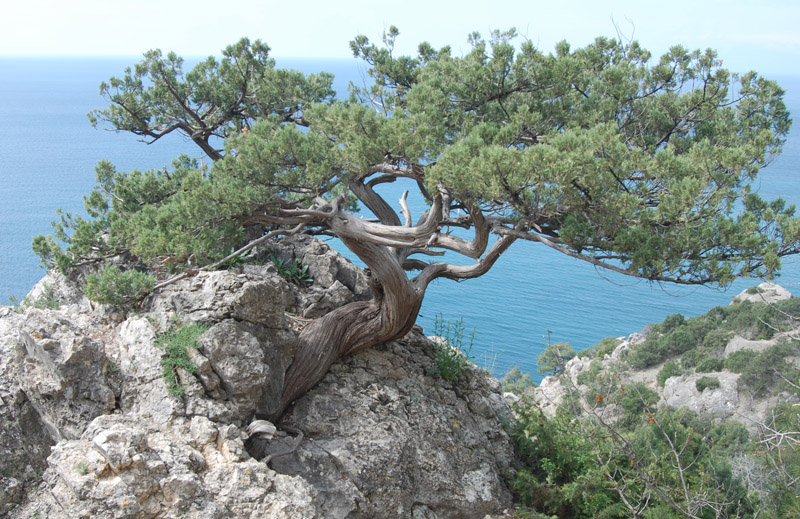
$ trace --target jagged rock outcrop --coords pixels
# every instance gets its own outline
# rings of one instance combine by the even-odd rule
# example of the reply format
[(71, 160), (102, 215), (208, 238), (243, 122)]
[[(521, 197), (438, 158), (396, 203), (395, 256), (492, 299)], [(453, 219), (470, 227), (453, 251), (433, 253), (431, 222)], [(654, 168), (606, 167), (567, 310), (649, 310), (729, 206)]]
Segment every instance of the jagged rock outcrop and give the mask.
[[(513, 456), (509, 438), (502, 426), (502, 420), (511, 418), (509, 409), (500, 395), (499, 383), (478, 369), (468, 369), (455, 385), (429, 374), (435, 371), (433, 345), (416, 330), (407, 337), (367, 351), (335, 366), (324, 380), (295, 406), (285, 420), (306, 434), (306, 439), (295, 453), (274, 458), (271, 463), (279, 472), (306, 476), (320, 493), (319, 498), (331, 517), (417, 517), (425, 511), (424, 517), (480, 517), (497, 511), (497, 503), (510, 503), (511, 496), (503, 485), (504, 474), (512, 470)], [(266, 454), (281, 453), (293, 439), (287, 438), (282, 442), (274, 442)]]
[(49, 454), (50, 447), (54, 444), (42, 419), (20, 386), (16, 360), (15, 350), (19, 340), (19, 328), (23, 321), (23, 316), (17, 313), (10, 307), (0, 307), (0, 425), (0, 495), (0, 517), (3, 517), (24, 499), (24, 485), (36, 483), (47, 466), (46, 458)]
[(763, 282), (757, 286), (743, 291), (732, 298), (731, 304), (746, 302), (763, 302), (769, 304), (792, 298), (792, 294), (786, 289), (778, 284), (767, 282)]
[(112, 412), (115, 406), (115, 396), (106, 376), (108, 360), (100, 337), (90, 335), (91, 323), (86, 317), (31, 308), (24, 315), (24, 321), (19, 331), (19, 342), (16, 349), (19, 385), (46, 426), (49, 436), (55, 440), (78, 438), (94, 417)]
[[(366, 297), (366, 277), (322, 242), (301, 238), (278, 251), (313, 265), (314, 286), (303, 289), (282, 279), (273, 265), (247, 265), (235, 270), (203, 273), (183, 280), (151, 297), (136, 314), (90, 304), (63, 277), (49, 276), (49, 297), (71, 294), (58, 309), (25, 308), (21, 315), (6, 307), (0, 310), (0, 388), (3, 450), (0, 513), (15, 518), (205, 518), (210, 517), (333, 518), (412, 517), (467, 518), (502, 512), (512, 499), (504, 479), (512, 471), (513, 449), (502, 423), (511, 416), (494, 379), (477, 369), (467, 369), (454, 384), (435, 376), (433, 345), (416, 328), (405, 338), (366, 351), (335, 365), (320, 385), (298, 400), (283, 419), (273, 440), (254, 445), (245, 432), (252, 419), (270, 414), (279, 400), (283, 373), (293, 356), (296, 331), (308, 317), (326, 306)], [(205, 323), (195, 346), (186, 351), (195, 369), (173, 368), (184, 390), (181, 396), (172, 395), (164, 377), (165, 351), (157, 338), (182, 323)]]
[(665, 381), (662, 396), (665, 405), (678, 408), (688, 408), (703, 416), (710, 416), (720, 419), (725, 419), (733, 417), (735, 412), (740, 409), (739, 395), (737, 383), (738, 375), (733, 373), (726, 372), (722, 373), (715, 373), (714, 376), (720, 383), (719, 387), (706, 389), (702, 391), (697, 390), (697, 381), (707, 374), (694, 374), (670, 378)]

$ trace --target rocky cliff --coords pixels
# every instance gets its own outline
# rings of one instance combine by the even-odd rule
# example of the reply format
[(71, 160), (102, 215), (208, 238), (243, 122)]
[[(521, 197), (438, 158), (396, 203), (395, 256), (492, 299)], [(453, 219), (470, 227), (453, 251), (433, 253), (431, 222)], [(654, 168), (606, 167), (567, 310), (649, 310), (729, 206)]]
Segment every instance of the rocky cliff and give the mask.
[(91, 304), (72, 281), (50, 272), (34, 290), (23, 308), (0, 307), (0, 477), (0, 513), (13, 518), (251, 518), (364, 518), (383, 517), (468, 518), (500, 513), (512, 503), (506, 481), (513, 468), (513, 447), (503, 426), (510, 416), (497, 381), (478, 369), (467, 368), (453, 383), (436, 376), (434, 346), (417, 327), (404, 338), (353, 356), (334, 366), (319, 385), (296, 402), (278, 425), (262, 421), (278, 400), (284, 370), (292, 358), (295, 336), (304, 323), (344, 303), (369, 296), (363, 273), (319, 241), (301, 237), (270, 252), (308, 266), (314, 282), (308, 287), (287, 282), (270, 262), (199, 274), (158, 292), (133, 312)]
[[(796, 308), (788, 310), (779, 305), (794, 301), (789, 290), (772, 283), (763, 283), (732, 297), (731, 306), (754, 305), (765, 309), (765, 316), (775, 316), (776, 322), (766, 321), (755, 311), (743, 317), (738, 315), (747, 312), (732, 312), (728, 320), (723, 312), (717, 312), (712, 316), (699, 316), (697, 325), (688, 325), (682, 337), (689, 337), (685, 343), (676, 338), (667, 337), (657, 327), (616, 339), (610, 352), (585, 352), (566, 361), (562, 374), (546, 376), (538, 387), (529, 390), (528, 395), (551, 417), (572, 390), (581, 395), (585, 402), (594, 402), (596, 392), (604, 392), (596, 381), (613, 379), (616, 388), (639, 384), (657, 393), (656, 407), (688, 408), (709, 419), (718, 421), (728, 419), (742, 423), (752, 432), (758, 432), (761, 425), (770, 421), (769, 412), (781, 401), (798, 402), (797, 396), (793, 392), (781, 391), (780, 384), (756, 386), (745, 384), (746, 362), (771, 348), (783, 344), (787, 346), (775, 359), (789, 368), (800, 365), (800, 352), (798, 348), (800, 332)], [(648, 349), (648, 355), (654, 355), (660, 349), (667, 353), (644, 362), (641, 350)], [(753, 374), (766, 379), (775, 376), (762, 366), (760, 371)], [(742, 352), (739, 363), (730, 362), (736, 352)], [(702, 379), (713, 381), (708, 387), (703, 387)], [(765, 329), (769, 337), (762, 338)], [(666, 366), (673, 362), (672, 371)], [(655, 343), (662, 338), (664, 344)], [(614, 414), (614, 408), (606, 411)]]

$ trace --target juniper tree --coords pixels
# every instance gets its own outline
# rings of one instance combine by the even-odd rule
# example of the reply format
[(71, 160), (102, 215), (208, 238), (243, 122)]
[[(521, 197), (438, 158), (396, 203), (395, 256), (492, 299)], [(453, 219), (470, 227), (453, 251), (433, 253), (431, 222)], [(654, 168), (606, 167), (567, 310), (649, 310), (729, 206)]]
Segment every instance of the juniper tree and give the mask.
[[(67, 243), (63, 251), (53, 238), (38, 237), (34, 246), (44, 261), (64, 268), (125, 253), (138, 257), (159, 280), (181, 272), (188, 274), (271, 237), (299, 233), (334, 235), (370, 268), (373, 299), (349, 303), (308, 324), (300, 334), (294, 360), (286, 373), (281, 410), (316, 383), (337, 358), (406, 334), (414, 324), (428, 284), (441, 278), (459, 281), (482, 276), (515, 241), (551, 248), (594, 266), (656, 282), (726, 285), (739, 276), (773, 277), (784, 256), (798, 252), (799, 224), (783, 201), (765, 202), (750, 188), (760, 169), (779, 153), (791, 123), (778, 85), (753, 73), (732, 76), (713, 51), (689, 51), (677, 45), (657, 60), (637, 43), (604, 38), (577, 50), (564, 41), (548, 54), (527, 41), (515, 44), (515, 31), (494, 32), (488, 40), (471, 34), (469, 52), (461, 56), (423, 43), (415, 56), (397, 56), (393, 47), (399, 32), (393, 26), (378, 45), (361, 35), (350, 43), (354, 56), (368, 63), (371, 85), (351, 88), (349, 99), (334, 99), (330, 74), (307, 75), (275, 68), (264, 43), (243, 40), (185, 73), (180, 57), (151, 50), (140, 64), (100, 87), (110, 106), (89, 115), (95, 123), (135, 134), (150, 142), (174, 131), (194, 140), (211, 160), (209, 167), (181, 158), (168, 170), (124, 173), (105, 162), (98, 165), (98, 188), (85, 199), (90, 219), (65, 215), (55, 234)], [(427, 203), (427, 211), (412, 216), (405, 194), (397, 204), (385, 199), (380, 186), (403, 178)], [(360, 206), (373, 214), (372, 220), (354, 216)], [(469, 259), (467, 264), (448, 261), (455, 254)]]

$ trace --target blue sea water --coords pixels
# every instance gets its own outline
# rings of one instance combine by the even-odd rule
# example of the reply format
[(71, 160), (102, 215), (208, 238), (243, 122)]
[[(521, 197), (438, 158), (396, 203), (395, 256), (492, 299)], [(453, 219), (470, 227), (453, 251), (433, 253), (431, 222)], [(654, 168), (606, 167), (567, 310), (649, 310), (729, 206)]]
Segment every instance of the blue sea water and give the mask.
[[(30, 247), (33, 235), (49, 233), (58, 208), (80, 213), (84, 196), (94, 185), (94, 167), (100, 159), (109, 159), (121, 170), (159, 168), (181, 153), (201, 158), (195, 146), (175, 135), (147, 146), (133, 136), (93, 128), (85, 115), (92, 109), (106, 107), (97, 86), (112, 75), (121, 75), (125, 67), (138, 61), (136, 57), (120, 58), (0, 58), (0, 296), (0, 303), (11, 295), (21, 300), (44, 273)], [(535, 359), (549, 341), (568, 341), (578, 350), (599, 342), (603, 337), (627, 335), (676, 312), (689, 316), (698, 315), (715, 306), (728, 304), (731, 297), (759, 280), (740, 280), (725, 293), (712, 288), (693, 288), (653, 284), (598, 270), (590, 265), (532, 243), (516, 243), (484, 277), (460, 283), (443, 280), (430, 285), (418, 322), (431, 334), (437, 314), (450, 321), (462, 320), (468, 332), (476, 328), (475, 342), (471, 353), (477, 362), (500, 375), (516, 365), (535, 375)], [(757, 188), (766, 199), (781, 197), (800, 206), (800, 127), (791, 132), (782, 155), (761, 174)], [(307, 72), (326, 70), (336, 74), (336, 92), (345, 93), (348, 81), (363, 82), (364, 66), (353, 60), (278, 60), (278, 65)], [(787, 92), (786, 101), (791, 112), (800, 113), (800, 78), (796, 77), (777, 78)], [(788, 260), (778, 281), (797, 295), (800, 272), (799, 260)], [(401, 188), (394, 186), (387, 199), (395, 201)]]

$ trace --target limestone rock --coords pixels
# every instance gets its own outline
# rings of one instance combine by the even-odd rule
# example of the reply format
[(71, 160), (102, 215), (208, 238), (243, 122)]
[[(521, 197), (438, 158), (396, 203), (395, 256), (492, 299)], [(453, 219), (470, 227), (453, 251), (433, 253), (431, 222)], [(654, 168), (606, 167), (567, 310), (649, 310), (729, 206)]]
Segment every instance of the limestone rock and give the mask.
[[(220, 388), (224, 391), (225, 399), (231, 406), (232, 420), (242, 423), (252, 417), (254, 413), (260, 415), (270, 415), (278, 409), (283, 385), (283, 375), (291, 361), (293, 353), (294, 336), (287, 330), (270, 330), (251, 323), (226, 320), (215, 325), (201, 336), (199, 343), (202, 352), (208, 360), (210, 370), (219, 381)], [(210, 389), (207, 382), (206, 391)]]
[(0, 483), (0, 489), (7, 487), (8, 491), (0, 493), (0, 517), (6, 507), (20, 501), (22, 483), (35, 480), (44, 469), (46, 465), (45, 459), (54, 440), (50, 437), (38, 413), (20, 387), (15, 352), (19, 339), (19, 328), (24, 320), (23, 315), (16, 313), (12, 307), (0, 307), (0, 425), (0, 473), (5, 477)]
[(174, 417), (184, 415), (184, 405), (182, 401), (171, 396), (164, 381), (161, 360), (163, 351), (155, 346), (157, 331), (149, 319), (145, 317), (132, 316), (116, 327), (113, 339), (106, 344), (106, 348), (121, 381), (119, 406), (122, 411), (134, 415), (146, 415), (160, 423), (166, 423)]
[(354, 300), (354, 294), (337, 279), (326, 290), (312, 285), (308, 291), (301, 292), (299, 296), (300, 302), (300, 306), (304, 308), (303, 313), (303, 318), (308, 318), (319, 317), (341, 306)]
[(271, 246), (276, 255), (286, 260), (292, 259), (297, 260), (306, 265), (313, 280), (313, 285), (327, 289), (331, 288), (337, 281), (351, 292), (355, 300), (365, 300), (371, 298), (371, 293), (365, 273), (339, 254), (323, 241), (304, 235), (297, 235), (283, 240)]
[(114, 409), (115, 396), (105, 376), (107, 360), (103, 346), (79, 327), (79, 323), (62, 313), (44, 311), (29, 307), (24, 314), (25, 320), (19, 331), (20, 340), (17, 350), (17, 369), (20, 386), (48, 429), (49, 435), (55, 440), (77, 438), (91, 420)]
[[(369, 518), (386, 516), (388, 509), (393, 517), (408, 517), (422, 504), (436, 517), (477, 517), (500, 512), (512, 502), (503, 478), (513, 467), (513, 448), (499, 417), (510, 417), (510, 410), (501, 397), (499, 383), (478, 369), (472, 369), (455, 385), (426, 374), (433, 361), (432, 343), (413, 331), (404, 339), (371, 349), (335, 366), (320, 384), (297, 402), (284, 421), (305, 432), (306, 438), (292, 454), (278, 456), (292, 440), (271, 444), (271, 466), (280, 472), (306, 477), (320, 493), (314, 499), (330, 518)], [(407, 375), (394, 382), (390, 373), (401, 366)]]
[[(678, 408), (688, 408), (704, 416), (712, 416), (722, 419), (731, 417), (739, 405), (739, 397), (737, 387), (738, 374), (723, 372), (710, 374), (695, 374), (682, 377), (672, 377), (666, 380), (663, 392), (663, 397), (666, 405)], [(720, 388), (708, 388), (701, 392), (697, 391), (696, 384), (697, 380), (704, 376), (712, 376), (720, 380)]]
[(290, 289), (287, 282), (279, 277), (275, 269), (267, 266), (249, 266), (240, 273), (225, 271), (203, 272), (193, 277), (182, 280), (165, 288), (151, 297), (147, 304), (150, 313), (159, 319), (158, 325), (162, 328), (169, 327), (169, 316), (179, 316), (181, 320), (209, 322), (218, 322), (225, 319), (232, 318), (262, 324), (269, 327), (278, 328), (284, 326), (284, 312), (289, 301), (288, 296)]
[[(499, 514), (512, 503), (504, 478), (513, 468), (513, 448), (499, 417), (511, 415), (499, 392), (499, 383), (477, 368), (468, 368), (455, 384), (431, 376), (433, 346), (417, 331), (405, 339), (368, 350), (337, 364), (316, 388), (298, 400), (279, 427), (304, 432), (292, 453), (284, 454), (297, 437), (280, 430), (268, 447), (269, 463), (251, 458), (243, 445), (244, 429), (200, 416), (174, 416), (166, 421), (138, 413), (116, 413), (95, 417), (79, 438), (58, 442), (49, 457), (43, 485), (25, 505), (15, 510), (12, 518), (32, 517), (39, 511), (50, 517), (149, 518), (253, 517), (326, 519), (339, 517), (362, 518), (414, 516), (444, 518), (482, 518), (489, 514)], [(403, 369), (403, 378), (389, 375)]]
[(725, 348), (724, 353), (726, 357), (732, 353), (742, 350), (746, 350), (756, 352), (761, 352), (774, 345), (778, 342), (777, 338), (768, 340), (749, 340), (737, 335), (730, 339)]
[[(228, 271), (204, 272), (180, 281), (145, 300), (137, 314), (87, 302), (70, 291), (70, 280), (54, 278), (52, 292), (68, 302), (59, 308), (28, 308), (21, 314), (0, 306), (0, 436), (2, 440), (0, 513), (16, 519), (42, 518), (269, 518), (392, 517), (480, 518), (501, 512), (512, 503), (504, 477), (513, 472), (513, 448), (502, 424), (512, 419), (496, 380), (470, 367), (453, 383), (434, 377), (434, 347), (416, 329), (404, 339), (373, 348), (339, 362), (315, 389), (299, 399), (275, 431), (263, 435), (265, 460), (253, 459), (245, 445), (247, 424), (276, 410), (285, 372), (293, 357), (300, 315), (313, 316), (370, 294), (365, 274), (320, 241), (303, 236), (279, 243), (274, 251), (305, 262), (315, 279), (310, 287), (297, 286), (281, 278), (272, 264), (248, 265)], [(184, 391), (182, 396), (171, 395), (164, 379), (164, 349), (158, 345), (158, 336), (182, 323), (201, 322), (209, 326), (186, 352), (196, 369), (174, 368)]]
[(319, 517), (311, 502), (312, 489), (300, 479), (278, 474), (246, 455), (238, 431), (200, 418), (163, 425), (137, 417), (132, 418), (117, 414), (99, 417), (89, 426), (80, 439), (60, 442), (48, 459), (51, 468), (45, 473), (45, 485), (51, 491), (40, 493), (34, 501), (15, 511), (13, 517), (29, 517), (43, 511), (52, 519), (80, 517), (104, 518), (174, 518), (243, 517), (306, 518)]

